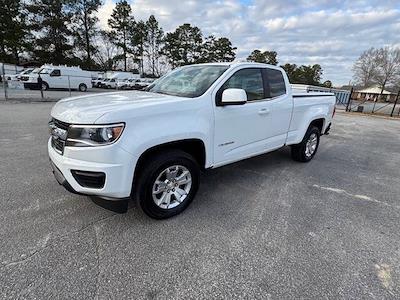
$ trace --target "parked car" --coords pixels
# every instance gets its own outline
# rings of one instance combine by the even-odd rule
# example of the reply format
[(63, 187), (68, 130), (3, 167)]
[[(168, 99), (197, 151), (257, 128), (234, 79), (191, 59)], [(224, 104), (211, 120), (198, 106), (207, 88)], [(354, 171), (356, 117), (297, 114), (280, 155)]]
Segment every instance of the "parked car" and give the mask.
[(137, 81), (135, 80), (139, 80), (136, 78), (128, 78), (130, 79), (125, 79), (121, 81), (118, 81), (116, 85), (116, 88), (119, 89), (130, 89), (130, 85), (131, 83)]
[(31, 73), (35, 68), (28, 68), (21, 71), (16, 74), (6, 74), (5, 76), (8, 81), (16, 81), (21, 79), (21, 77), (27, 75)]
[[(40, 67), (38, 68), (36, 68), (33, 70), (28, 74), (21, 75), (20, 80), (22, 83), (23, 81), (24, 88), (35, 89), (40, 89), (41, 87), (39, 86), (38, 79), (38, 73), (43, 69)], [(24, 84), (27, 83), (27, 85)]]
[[(27, 76), (27, 80), (24, 80), (24, 88), (37, 88), (39, 82), (41, 90), (46, 90), (51, 88), (64, 89), (76, 89), (83, 92), (86, 91), (89, 86), (91, 86), (91, 72), (82, 70), (78, 67), (57, 66), (49, 65), (45, 65), (41, 67), (38, 73), (32, 73)], [(39, 75), (41, 80), (40, 84)]]
[(187, 66), (174, 70), (150, 86), (147, 91), (118, 92), (63, 99), (55, 104), (51, 112), (52, 119), (50, 123), (51, 135), (48, 142), (49, 156), (56, 180), (71, 192), (116, 200), (131, 197), (135, 198), (144, 212), (154, 218), (167, 218), (182, 212), (195, 197), (199, 184), (199, 170), (215, 168), (291, 145), (291, 156), (297, 161), (308, 162), (316, 155), (321, 135), (328, 133), (335, 110), (335, 96), (331, 93), (293, 93), (286, 74), (281, 67), (256, 63), (213, 63)]
[(92, 86), (93, 88), (98, 87), (100, 87), (101, 82), (105, 79), (103, 77), (99, 77), (95, 79), (92, 79)]
[(100, 87), (104, 89), (104, 87), (105, 89), (107, 84), (111, 79), (109, 78), (104, 78), (104, 79), (100, 81), (99, 86)]
[(129, 78), (127, 85), (124, 89), (127, 89), (131, 90), (135, 89), (136, 82), (141, 80), (139, 79), (141, 78), (131, 78), (130, 80)]
[(111, 79), (107, 81), (103, 83), (102, 82), (102, 87), (110, 89), (116, 89), (117, 87), (117, 83), (124, 80), (137, 77), (139, 76), (138, 74), (134, 74), (126, 72), (116, 72), (108, 79)]
[(142, 79), (138, 79), (133, 86), (133, 89), (142, 90), (149, 86), (150, 84), (154, 82), (154, 79), (148, 78), (140, 78)]

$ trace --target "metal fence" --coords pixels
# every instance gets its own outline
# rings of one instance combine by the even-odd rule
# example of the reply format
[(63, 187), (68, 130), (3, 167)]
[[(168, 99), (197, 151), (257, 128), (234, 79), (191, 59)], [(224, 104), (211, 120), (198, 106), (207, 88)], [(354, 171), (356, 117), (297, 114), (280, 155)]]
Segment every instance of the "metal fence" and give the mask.
[(351, 112), (355, 112), (371, 114), (383, 115), (393, 117), (400, 117), (400, 106), (398, 102), (400, 101), (400, 90), (397, 94), (394, 102), (382, 101), (377, 100), (373, 101), (366, 99), (362, 100), (351, 97), (349, 102), (346, 106), (346, 111)]
[[(19, 101), (55, 101), (66, 97), (96, 92), (97, 93), (106, 91), (101, 89), (92, 88), (92, 78), (85, 76), (64, 75), (60, 75), (56, 77), (52, 77), (52, 83), (44, 81), (39, 74), (36, 79), (24, 80), (18, 79), (14, 76), (21, 69), (6, 69), (6, 65), (0, 63), (0, 72), (1, 76), (0, 89), (0, 101), (18, 100)], [(29, 74), (21, 76), (29, 77)], [(56, 84), (58, 80), (60, 84)]]
[[(140, 89), (146, 87), (139, 84), (136, 86), (125, 84), (116, 79), (108, 82), (101, 88), (92, 85), (98, 78), (98, 72), (81, 70), (81, 71), (94, 73), (92, 75), (78, 76), (82, 74), (70, 75), (65, 75), (62, 70), (57, 74), (29, 73), (16, 76), (16, 74), (23, 70), (22, 67), (18, 67), (11, 65), (5, 65), (0, 62), (0, 101), (7, 101), (11, 100), (24, 101), (56, 101), (63, 98), (72, 96), (83, 95), (90, 93), (97, 93), (108, 92), (114, 89)], [(137, 74), (132, 74), (131, 79), (140, 79)]]
[(329, 88), (307, 85), (296, 84), (292, 84), (292, 88), (295, 90), (299, 90), (305, 92), (331, 92), (335, 94), (336, 100), (336, 106), (338, 109), (342, 109), (349, 112), (355, 112), (371, 114), (384, 115), (394, 117), (400, 116), (400, 97), (399, 92), (396, 97), (394, 102), (380, 101), (373, 101), (366, 99), (362, 100), (354, 98), (354, 89), (349, 90), (345, 90)]

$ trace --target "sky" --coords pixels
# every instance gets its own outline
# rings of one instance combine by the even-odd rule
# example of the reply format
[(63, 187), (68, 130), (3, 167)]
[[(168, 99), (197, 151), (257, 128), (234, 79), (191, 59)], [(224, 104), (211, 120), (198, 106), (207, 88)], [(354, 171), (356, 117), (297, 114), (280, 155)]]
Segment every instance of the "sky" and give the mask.
[[(211, 35), (228, 37), (237, 49), (236, 54), (236, 60), (244, 61), (251, 51), (255, 49), (277, 51), (279, 64), (291, 63), (302, 64), (320, 64), (323, 69), (323, 80), (330, 80), (337, 86), (348, 84), (352, 78), (352, 66), (361, 53), (371, 47), (378, 47), (389, 46), (400, 47), (400, 0), (343, 0), (282, 0), (278, 1), (264, 0), (226, 0), (220, 1), (202, 0), (197, 1), (167, 0), (131, 0), (130, 3), (136, 20), (140, 19), (145, 20), (153, 13), (165, 32), (174, 31), (176, 27), (184, 23), (189, 23), (200, 28), (205, 36)], [(108, 19), (115, 5), (116, 0), (103, 0), (104, 4), (98, 11), (101, 27), (106, 28)]]

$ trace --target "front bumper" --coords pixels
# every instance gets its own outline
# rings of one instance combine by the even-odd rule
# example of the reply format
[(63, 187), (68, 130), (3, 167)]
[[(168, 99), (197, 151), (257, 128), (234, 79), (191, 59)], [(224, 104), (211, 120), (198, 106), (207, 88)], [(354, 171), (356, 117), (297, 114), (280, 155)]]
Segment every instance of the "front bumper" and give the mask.
[[(134, 170), (137, 161), (134, 156), (115, 144), (106, 146), (88, 148), (70, 147), (65, 147), (63, 155), (59, 154), (51, 145), (51, 139), (48, 140), (48, 151), (54, 175), (57, 181), (69, 191), (73, 193), (88, 195), (92, 195), (107, 199), (122, 199), (130, 197), (132, 186)], [(82, 186), (75, 178), (72, 173), (73, 170), (92, 172), (101, 172), (105, 174), (105, 179), (104, 186), (100, 188), (90, 188)]]
[(39, 89), (40, 87), (38, 83), (36, 82), (23, 82), (24, 88), (27, 89)]

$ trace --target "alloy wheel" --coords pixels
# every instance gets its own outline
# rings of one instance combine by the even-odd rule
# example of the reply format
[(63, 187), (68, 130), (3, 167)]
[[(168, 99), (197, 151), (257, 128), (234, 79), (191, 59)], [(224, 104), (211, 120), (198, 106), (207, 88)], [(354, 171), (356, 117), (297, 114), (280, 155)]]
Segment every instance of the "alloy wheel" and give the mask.
[(185, 166), (179, 165), (174, 165), (168, 167), (161, 172), (156, 179), (153, 185), (152, 191), (152, 195), (154, 203), (159, 207), (165, 209), (171, 209), (176, 207), (181, 204), (185, 200), (189, 193), (191, 189), (192, 185), (192, 177), (190, 172)]

